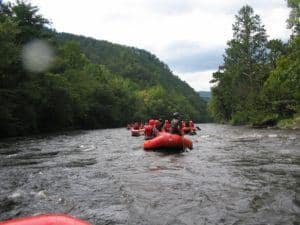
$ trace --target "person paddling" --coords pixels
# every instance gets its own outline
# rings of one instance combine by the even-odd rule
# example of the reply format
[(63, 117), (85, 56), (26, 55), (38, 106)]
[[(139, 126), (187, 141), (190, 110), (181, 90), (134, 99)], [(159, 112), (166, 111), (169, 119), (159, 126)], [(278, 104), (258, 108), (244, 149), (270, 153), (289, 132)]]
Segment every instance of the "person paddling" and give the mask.
[(180, 116), (178, 112), (174, 112), (176, 113), (173, 113), (173, 119), (171, 121), (171, 127), (170, 132), (171, 134), (175, 134), (182, 135), (182, 121), (180, 120)]
[(155, 124), (155, 120), (151, 119), (150, 119), (148, 123), (149, 124), (144, 126), (144, 130), (145, 140), (148, 140), (154, 138), (153, 127), (154, 129)]
[(140, 128), (140, 126), (138, 122), (135, 122), (133, 126), (134, 131), (135, 130), (139, 130)]
[(161, 132), (164, 126), (164, 121), (160, 118), (161, 119), (157, 120), (155, 125), (153, 129), (153, 132), (156, 137), (160, 131)]
[(170, 120), (165, 120), (163, 129), (164, 129), (165, 132), (169, 132), (170, 130), (171, 125), (169, 121)]
[(194, 129), (195, 128), (194, 124), (192, 120), (189, 121), (189, 127), (190, 125), (191, 129)]

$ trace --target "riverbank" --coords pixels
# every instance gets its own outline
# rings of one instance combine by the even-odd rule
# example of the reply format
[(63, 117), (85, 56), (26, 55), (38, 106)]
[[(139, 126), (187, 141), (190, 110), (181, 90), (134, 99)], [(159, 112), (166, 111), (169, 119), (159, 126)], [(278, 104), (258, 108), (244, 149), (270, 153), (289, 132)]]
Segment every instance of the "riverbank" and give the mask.
[(300, 129), (300, 114), (296, 114), (293, 118), (281, 120), (277, 123), (276, 127), (280, 128), (281, 129), (289, 129), (296, 130)]

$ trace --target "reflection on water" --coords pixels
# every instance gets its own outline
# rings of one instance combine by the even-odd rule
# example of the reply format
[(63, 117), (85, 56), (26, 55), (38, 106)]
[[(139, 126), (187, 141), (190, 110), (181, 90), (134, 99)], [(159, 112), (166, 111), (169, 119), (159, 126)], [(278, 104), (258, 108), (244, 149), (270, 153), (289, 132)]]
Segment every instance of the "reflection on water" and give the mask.
[(194, 142), (194, 150), (177, 154), (165, 154), (158, 152), (146, 152), (142, 150), (143, 137), (131, 137), (127, 129), (111, 129), (82, 132), (75, 132), (38, 137), (10, 139), (0, 142), (0, 220), (42, 213), (67, 213), (87, 220), (95, 224), (202, 224), (300, 224), (300, 132), (273, 130), (256, 130), (243, 127), (234, 127), (223, 125), (203, 124), (198, 135), (189, 137)]

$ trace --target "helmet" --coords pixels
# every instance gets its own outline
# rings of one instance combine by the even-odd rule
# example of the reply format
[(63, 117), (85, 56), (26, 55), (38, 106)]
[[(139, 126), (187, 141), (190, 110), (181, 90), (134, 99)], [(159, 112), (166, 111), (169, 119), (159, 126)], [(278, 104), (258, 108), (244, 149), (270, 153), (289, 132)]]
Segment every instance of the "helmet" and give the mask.
[(179, 118), (179, 116), (180, 116), (178, 112), (174, 112), (173, 115), (174, 118)]
[(154, 126), (155, 124), (155, 120), (151, 119), (149, 121), (149, 125)]

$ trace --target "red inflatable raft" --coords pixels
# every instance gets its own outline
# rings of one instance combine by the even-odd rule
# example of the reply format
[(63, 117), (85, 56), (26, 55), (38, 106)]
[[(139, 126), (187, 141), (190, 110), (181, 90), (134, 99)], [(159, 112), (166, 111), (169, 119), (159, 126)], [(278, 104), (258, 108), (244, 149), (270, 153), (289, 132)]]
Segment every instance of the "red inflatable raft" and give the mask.
[(2, 222), (0, 222), (0, 225), (93, 225), (83, 220), (82, 220), (66, 215), (60, 215), (56, 214), (52, 215), (44, 214), (45, 215), (41, 215), (28, 217), (18, 219), (14, 219)]
[(187, 148), (192, 149), (192, 141), (182, 136), (176, 134), (172, 134), (165, 132), (160, 132), (158, 136), (151, 140), (148, 140), (144, 142), (144, 150), (162, 150), (160, 151), (168, 150), (173, 151), (171, 150), (178, 151), (182, 151)]

